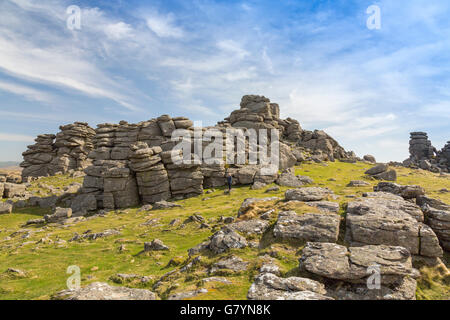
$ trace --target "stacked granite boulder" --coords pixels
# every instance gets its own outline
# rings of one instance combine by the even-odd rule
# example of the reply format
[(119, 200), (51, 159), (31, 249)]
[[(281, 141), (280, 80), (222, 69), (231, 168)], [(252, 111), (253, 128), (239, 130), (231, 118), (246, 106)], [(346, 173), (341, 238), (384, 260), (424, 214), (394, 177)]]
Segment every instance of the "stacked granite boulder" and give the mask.
[(416, 161), (431, 159), (434, 156), (435, 150), (432, 145), (430, 140), (428, 140), (428, 135), (424, 132), (412, 132), (409, 144), (410, 144), (409, 151), (412, 159)]
[(24, 161), (19, 165), (24, 168), (22, 172), (22, 176), (24, 180), (28, 177), (35, 177), (46, 176), (50, 175), (53, 171), (53, 167), (51, 164), (56, 154), (56, 151), (54, 145), (54, 140), (56, 136), (53, 134), (44, 134), (38, 136), (35, 140), (36, 144), (28, 146), (28, 150), (22, 153)]
[(162, 150), (161, 147), (155, 147), (149, 148), (145, 142), (139, 142), (131, 146), (132, 152), (130, 158), (130, 168), (135, 172), (140, 195), (143, 203), (147, 204), (169, 199), (171, 197), (170, 184), (167, 172), (162, 162), (161, 155)]
[(66, 173), (71, 170), (80, 171), (88, 167), (91, 163), (87, 156), (93, 148), (92, 140), (96, 132), (86, 123), (76, 122), (74, 123), (59, 127), (61, 131), (56, 135), (50, 134), (39, 135), (35, 140), (36, 144), (28, 146), (28, 150), (23, 153), (24, 161), (20, 164), (23, 168), (22, 175), (23, 180), (29, 177), (39, 177), (53, 175), (60, 173)]
[(53, 170), (55, 172), (65, 173), (71, 170), (83, 170), (91, 164), (91, 162), (88, 158), (89, 153), (93, 148), (92, 138), (94, 137), (95, 132), (87, 123), (75, 122), (75, 123), (59, 127), (61, 131), (56, 136), (54, 146), (56, 150), (56, 157), (52, 160)]
[[(217, 125), (225, 127), (230, 126), (238, 128), (269, 129), (278, 129), (280, 133), (280, 137), (282, 141), (291, 147), (291, 153), (298, 154), (305, 151), (312, 155), (311, 160), (318, 159), (319, 161), (355, 158), (354, 152), (347, 152), (331, 137), (323, 131), (319, 130), (311, 131), (303, 130), (298, 121), (290, 118), (284, 119), (280, 119), (280, 109), (278, 104), (271, 103), (269, 99), (263, 96), (251, 95), (246, 95), (241, 99), (240, 109), (232, 112), (231, 115), (222, 122)], [(302, 160), (303, 156), (293, 155), (298, 160)]]
[(403, 162), (403, 165), (408, 167), (417, 168), (434, 172), (450, 172), (450, 142), (447, 143), (441, 151), (438, 151), (432, 144), (428, 137), (427, 133), (423, 132), (412, 132), (411, 134), (409, 151), (411, 156)]

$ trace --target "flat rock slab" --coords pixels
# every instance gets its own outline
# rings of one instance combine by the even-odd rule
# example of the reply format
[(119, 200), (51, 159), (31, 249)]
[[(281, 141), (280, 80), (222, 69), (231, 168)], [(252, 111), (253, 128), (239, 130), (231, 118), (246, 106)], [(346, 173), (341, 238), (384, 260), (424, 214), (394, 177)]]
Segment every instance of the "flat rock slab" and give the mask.
[(251, 286), (246, 297), (250, 300), (333, 300), (331, 297), (325, 296), (326, 292), (324, 285), (316, 281), (310, 279), (298, 277), (281, 278), (274, 274), (270, 273), (262, 273), (257, 276), (254, 282)]
[(307, 187), (305, 188), (291, 189), (286, 191), (285, 196), (287, 201), (293, 200), (304, 201), (319, 201), (324, 200), (330, 195), (334, 193), (330, 189), (318, 187)]
[(294, 239), (307, 241), (328, 242), (337, 242), (339, 232), (340, 216), (333, 214), (311, 213), (307, 213), (299, 215), (293, 211), (288, 211), (286, 212), (281, 212), (275, 225), (274, 230), (274, 235), (276, 238), (289, 239)]
[(346, 239), (352, 246), (371, 245), (385, 245), (402, 246), (409, 250), (411, 254), (427, 256), (431, 257), (436, 256), (441, 257), (443, 253), (437, 237), (429, 227), (422, 223), (423, 219), (423, 214), (419, 208), (414, 204), (404, 200), (396, 200), (381, 198), (366, 198), (359, 201), (350, 202), (347, 207), (346, 228)]
[(157, 295), (149, 290), (139, 289), (135, 289), (124, 287), (111, 286), (106, 283), (95, 282), (83, 288), (72, 290), (66, 290), (59, 292), (51, 298), (55, 300), (157, 300)]
[(405, 248), (401, 247), (380, 245), (376, 246), (353, 247), (347, 248), (343, 246), (331, 243), (314, 243), (310, 242), (304, 247), (300, 261), (300, 267), (314, 274), (333, 279), (348, 281), (365, 280), (368, 276), (368, 268), (372, 266), (379, 265), (383, 283), (388, 283), (394, 280), (413, 274), (412, 261), (410, 253)]
[(236, 222), (229, 225), (229, 227), (241, 233), (246, 234), (262, 234), (269, 228), (270, 224), (266, 221), (257, 219), (252, 219), (254, 220), (249, 220)]

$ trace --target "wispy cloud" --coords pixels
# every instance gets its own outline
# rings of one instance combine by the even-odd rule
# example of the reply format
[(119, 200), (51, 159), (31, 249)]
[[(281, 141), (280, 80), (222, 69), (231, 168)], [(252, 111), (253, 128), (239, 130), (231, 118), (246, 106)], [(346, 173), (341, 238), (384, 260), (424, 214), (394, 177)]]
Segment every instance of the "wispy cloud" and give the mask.
[(31, 142), (35, 139), (33, 137), (25, 135), (15, 134), (4, 133), (0, 132), (0, 141), (13, 142)]

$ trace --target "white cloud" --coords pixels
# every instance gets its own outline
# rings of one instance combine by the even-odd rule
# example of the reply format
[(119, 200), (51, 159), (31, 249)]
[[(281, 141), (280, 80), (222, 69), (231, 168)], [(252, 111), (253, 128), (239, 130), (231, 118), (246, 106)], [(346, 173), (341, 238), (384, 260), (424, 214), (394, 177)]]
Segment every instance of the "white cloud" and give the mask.
[(31, 142), (35, 139), (33, 137), (25, 135), (16, 134), (2, 133), (0, 131), (0, 141), (11, 142)]
[(184, 33), (183, 29), (175, 25), (175, 21), (174, 14), (170, 13), (166, 15), (162, 15), (154, 13), (146, 19), (146, 23), (149, 28), (158, 36), (162, 38), (167, 38), (165, 37), (174, 38), (179, 38), (183, 37)]
[(132, 33), (133, 29), (130, 25), (123, 22), (117, 22), (119, 23), (110, 24), (105, 27), (105, 32), (109, 39), (118, 40), (128, 37), (132, 36)]
[(28, 87), (16, 84), (9, 82), (0, 81), (0, 90), (12, 93), (23, 97), (28, 100), (41, 102), (45, 102), (47, 103), (52, 101), (53, 99), (50, 95), (45, 92)]

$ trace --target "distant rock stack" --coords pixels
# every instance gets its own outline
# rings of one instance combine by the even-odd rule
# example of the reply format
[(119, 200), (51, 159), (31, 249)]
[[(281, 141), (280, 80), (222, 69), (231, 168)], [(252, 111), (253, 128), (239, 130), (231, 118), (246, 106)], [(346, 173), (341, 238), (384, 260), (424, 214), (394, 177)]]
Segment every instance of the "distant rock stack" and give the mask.
[(409, 144), (410, 144), (409, 151), (411, 156), (415, 161), (426, 160), (431, 159), (434, 155), (434, 149), (432, 145), (430, 140), (428, 140), (428, 135), (424, 132), (412, 132)]
[(409, 151), (411, 156), (403, 162), (404, 166), (416, 168), (420, 168), (424, 170), (428, 170), (434, 172), (450, 172), (450, 142), (447, 142), (446, 146), (440, 151), (433, 147), (431, 142), (428, 138), (427, 133), (421, 132), (412, 132), (411, 134)]

